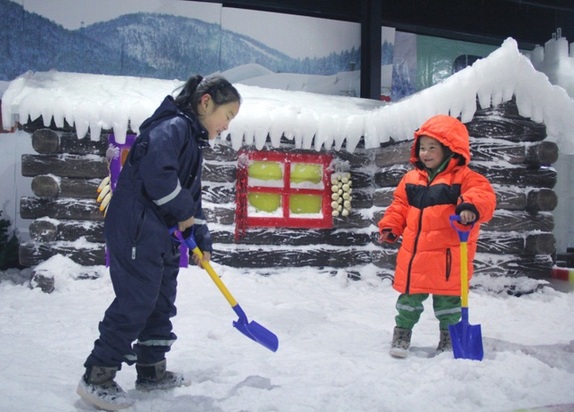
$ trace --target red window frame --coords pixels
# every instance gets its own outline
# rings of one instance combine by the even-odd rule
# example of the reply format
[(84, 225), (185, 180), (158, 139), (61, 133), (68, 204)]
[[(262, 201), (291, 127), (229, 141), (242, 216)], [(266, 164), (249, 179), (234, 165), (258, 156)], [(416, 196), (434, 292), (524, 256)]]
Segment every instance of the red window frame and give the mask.
[[(331, 177), (330, 167), (333, 157), (328, 154), (320, 154), (265, 151), (240, 151), (236, 189), (237, 193), (236, 224), (236, 239), (238, 235), (237, 231), (242, 232), (247, 227), (274, 227), (297, 228), (333, 228), (330, 181)], [(255, 186), (248, 186), (248, 180), (247, 167), (251, 161), (267, 161), (278, 162), (284, 164), (283, 187)], [(282, 216), (266, 217), (247, 216), (247, 195), (255, 192), (281, 194)], [(320, 189), (291, 187), (291, 166), (294, 163), (322, 164), (323, 171), (322, 182), (324, 186)], [(305, 217), (291, 217), (290, 204), (290, 197), (294, 194), (301, 194), (320, 195), (322, 199), (321, 207), (322, 217), (315, 218)]]

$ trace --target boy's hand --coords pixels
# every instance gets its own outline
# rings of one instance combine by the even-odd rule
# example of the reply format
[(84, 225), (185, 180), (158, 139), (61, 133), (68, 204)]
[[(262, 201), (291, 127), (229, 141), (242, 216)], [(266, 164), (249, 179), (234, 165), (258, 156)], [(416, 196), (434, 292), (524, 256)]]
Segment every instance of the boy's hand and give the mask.
[(473, 223), (476, 219), (476, 214), (469, 210), (465, 210), (461, 212), (460, 213), (460, 221), (463, 225), (467, 225)]
[(389, 228), (384, 228), (386, 229), (382, 229), (380, 234), (379, 241), (381, 243), (395, 243), (398, 237), (391, 232), (393, 231)]

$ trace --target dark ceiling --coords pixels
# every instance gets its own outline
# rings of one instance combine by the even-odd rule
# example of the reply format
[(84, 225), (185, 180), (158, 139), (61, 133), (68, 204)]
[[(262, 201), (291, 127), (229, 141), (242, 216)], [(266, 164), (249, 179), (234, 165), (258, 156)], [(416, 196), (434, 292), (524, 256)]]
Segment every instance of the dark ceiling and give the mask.
[(562, 33), (570, 42), (574, 42), (574, 0), (223, 0), (207, 0), (207, 2), (220, 3), (224, 6), (301, 15), (362, 23), (371, 10), (381, 10), (381, 24), (407, 32), (495, 45), (500, 45), (508, 37), (514, 38), (522, 49), (531, 49), (537, 44), (544, 45), (560, 27)]

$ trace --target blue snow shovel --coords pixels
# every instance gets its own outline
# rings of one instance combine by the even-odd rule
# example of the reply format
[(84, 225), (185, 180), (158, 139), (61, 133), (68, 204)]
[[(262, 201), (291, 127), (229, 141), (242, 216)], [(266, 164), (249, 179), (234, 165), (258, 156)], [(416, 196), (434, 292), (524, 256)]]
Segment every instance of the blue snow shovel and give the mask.
[[(461, 264), (461, 321), (453, 325), (449, 325), (450, 335), (455, 359), (460, 359), (483, 360), (483, 346), (480, 325), (470, 325), (468, 319), (468, 291), (469, 287), (468, 276), (468, 252), (467, 243), (470, 232), (474, 224), (465, 227), (465, 229), (460, 229), (460, 216), (453, 214), (450, 218), (451, 226), (457, 231), (460, 241), (460, 248), (461, 254), (460, 258)], [(459, 222), (458, 226), (455, 222)]]
[[(238, 321), (233, 321), (233, 326), (246, 336), (274, 352), (278, 350), (278, 339), (276, 335), (258, 323), (254, 321), (249, 322), (245, 313), (238, 303), (231, 294), (212, 267), (209, 262), (201, 260), (201, 264), (208, 273), (219, 289), (225, 297), (232, 308), (239, 317)], [(174, 227), (169, 231), (179, 242), (184, 243), (197, 257), (202, 258), (203, 254), (196, 243), (193, 233), (188, 237), (184, 239), (182, 233)]]

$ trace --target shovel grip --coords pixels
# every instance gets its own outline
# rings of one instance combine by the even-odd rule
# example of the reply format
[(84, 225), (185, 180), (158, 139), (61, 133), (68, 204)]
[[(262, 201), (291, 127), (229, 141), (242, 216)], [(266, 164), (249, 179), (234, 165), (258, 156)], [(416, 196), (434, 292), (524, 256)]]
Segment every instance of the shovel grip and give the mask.
[(467, 243), (470, 232), (475, 223), (465, 226), (465, 230), (459, 228), (456, 224), (456, 222), (460, 222), (460, 215), (451, 215), (450, 218), (451, 226), (457, 231), (460, 242), (460, 260), (461, 294), (461, 308), (468, 308), (468, 293), (469, 289), (468, 270), (468, 245)]

